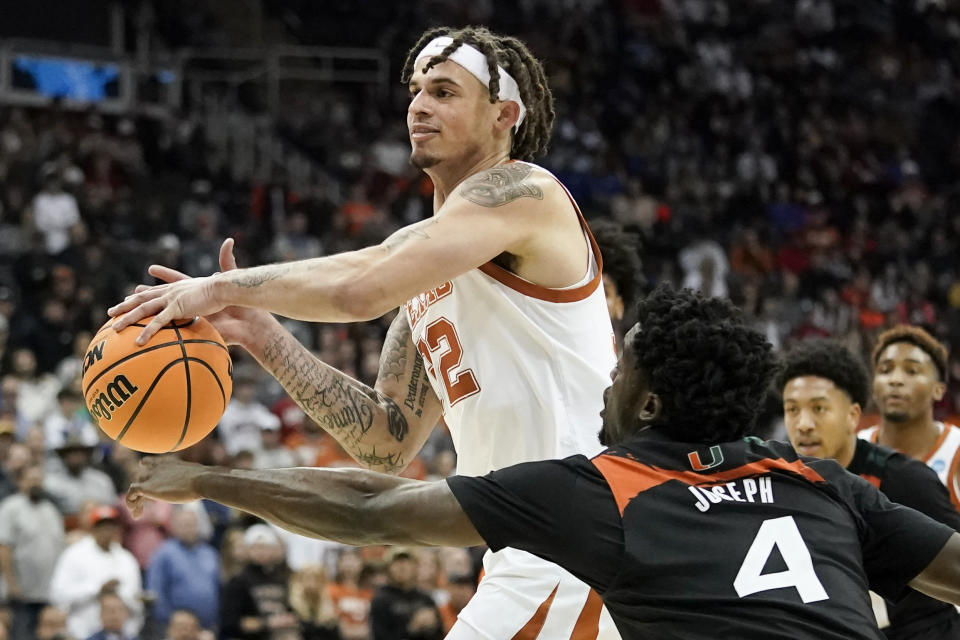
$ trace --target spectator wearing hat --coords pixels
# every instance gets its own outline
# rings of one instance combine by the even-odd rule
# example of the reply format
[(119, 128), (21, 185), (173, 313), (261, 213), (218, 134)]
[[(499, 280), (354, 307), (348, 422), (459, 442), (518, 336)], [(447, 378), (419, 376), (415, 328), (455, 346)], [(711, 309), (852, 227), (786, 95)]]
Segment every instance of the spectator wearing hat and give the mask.
[(65, 441), (55, 449), (62, 463), (62, 471), (47, 474), (45, 489), (50, 493), (67, 519), (67, 530), (74, 529), (77, 524), (76, 518), (86, 503), (91, 502), (95, 504), (114, 504), (118, 500), (115, 488), (109, 476), (103, 472), (92, 467), (91, 462), (93, 450), (97, 442), (79, 434), (69, 434)]
[(64, 547), (65, 539), (62, 517), (43, 489), (44, 467), (39, 464), (29, 464), (18, 473), (18, 492), (0, 502), (0, 570), (7, 586), (7, 594), (13, 608), (14, 618), (11, 633), (12, 640), (27, 640), (32, 637), (39, 613), (49, 602), (51, 580), (56, 562)]
[(290, 608), (288, 587), (289, 571), (285, 563), (283, 549), (278, 536), (272, 528), (264, 524), (254, 524), (245, 531), (243, 539), (245, 549), (246, 561), (239, 574), (230, 579), (224, 587), (221, 599), (221, 637), (241, 640), (278, 640), (296, 632), (299, 626), (296, 616)]
[(417, 571), (417, 558), (412, 550), (403, 547), (393, 548), (388, 559), (388, 584), (380, 588), (374, 596), (371, 607), (372, 640), (440, 640), (443, 636), (441, 617), (431, 596), (416, 587)]
[(161, 627), (167, 627), (175, 610), (187, 610), (193, 612), (205, 628), (214, 628), (219, 618), (219, 601), (220, 573), (219, 555), (213, 547), (200, 540), (197, 513), (188, 509), (180, 508), (173, 513), (170, 522), (171, 538), (161, 545), (151, 559), (146, 576), (146, 587), (156, 598), (153, 608), (153, 617)]
[(89, 516), (90, 528), (89, 535), (83, 537), (66, 549), (57, 561), (51, 584), (51, 601), (67, 612), (67, 625), (71, 635), (77, 638), (87, 638), (100, 629), (100, 596), (105, 593), (114, 593), (122, 599), (131, 614), (123, 628), (128, 635), (136, 635), (141, 625), (141, 582), (140, 569), (134, 556), (117, 542), (120, 534), (119, 512), (115, 506), (99, 505), (92, 509)]

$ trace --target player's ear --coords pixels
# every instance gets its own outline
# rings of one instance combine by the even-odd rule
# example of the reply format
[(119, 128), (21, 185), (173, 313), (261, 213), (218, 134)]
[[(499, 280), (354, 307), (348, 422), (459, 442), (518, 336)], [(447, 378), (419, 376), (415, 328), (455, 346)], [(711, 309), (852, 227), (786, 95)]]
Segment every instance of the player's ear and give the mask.
[(649, 423), (659, 418), (662, 411), (662, 405), (661, 401), (656, 393), (650, 392), (643, 406), (640, 410), (638, 417), (641, 423)]
[(943, 382), (938, 381), (934, 384), (932, 392), (932, 396), (934, 401), (939, 402), (943, 397), (945, 392), (946, 386)]
[(862, 413), (862, 409), (859, 403), (851, 403), (848, 415), (848, 423), (852, 431), (855, 433), (859, 425)]
[(509, 130), (515, 125), (519, 117), (519, 105), (513, 101), (500, 101), (496, 103), (499, 109), (496, 124), (498, 129)]

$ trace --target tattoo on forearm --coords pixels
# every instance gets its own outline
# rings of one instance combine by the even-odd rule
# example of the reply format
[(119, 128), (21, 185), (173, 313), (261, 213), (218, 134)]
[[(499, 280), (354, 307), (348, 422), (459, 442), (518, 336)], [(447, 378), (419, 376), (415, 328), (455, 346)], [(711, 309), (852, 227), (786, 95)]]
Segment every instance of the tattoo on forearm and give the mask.
[(425, 374), (422, 382), (421, 382), (419, 398), (418, 403), (418, 410), (417, 415), (420, 415), (425, 404), (427, 399), (427, 395), (430, 390), (430, 385), (429, 380)]
[[(417, 417), (422, 417), (426, 399), (426, 389), (422, 389), (421, 385), (429, 385), (422, 357), (413, 345), (409, 323), (402, 308), (388, 330), (381, 355), (378, 381), (394, 381), (401, 384), (406, 383), (406, 394), (402, 404)], [(404, 420), (402, 433), (405, 437), (408, 426)], [(403, 438), (394, 433), (399, 442)], [(411, 359), (413, 364), (408, 368), (408, 363)]]
[(413, 367), (407, 387), (407, 394), (403, 405), (415, 412), (418, 417), (422, 415), (423, 402), (421, 402), (418, 409), (416, 402), (418, 387), (423, 371), (423, 363), (421, 354), (417, 353), (415, 357)]
[[(287, 336), (280, 336), (268, 343), (263, 352), (263, 362), (299, 406), (323, 428), (343, 444), (359, 461), (363, 450), (360, 445), (364, 437), (373, 426), (378, 412), (385, 411), (387, 430), (399, 444), (409, 432), (407, 420), (393, 400), (323, 364), (298, 343)], [(402, 459), (398, 452), (381, 454), (377, 457), (387, 460), (393, 459), (392, 465)]]
[(382, 396), (382, 401), (386, 408), (387, 414), (387, 425), (389, 433), (395, 438), (397, 442), (402, 442), (409, 431), (409, 425), (400, 408), (393, 400), (386, 396)]
[(532, 171), (532, 167), (524, 163), (512, 163), (491, 168), (468, 178), (460, 189), (460, 194), (466, 199), (476, 204), (486, 207), (497, 207), (522, 197), (531, 197), (539, 200), (543, 200), (543, 192), (541, 188), (527, 180)]
[(235, 285), (245, 288), (255, 288), (260, 286), (267, 282), (278, 279), (288, 271), (290, 267), (275, 265), (269, 271), (260, 269), (251, 273), (228, 274), (228, 279)]
[(398, 452), (383, 454), (378, 453), (374, 445), (368, 452), (361, 449), (355, 452), (356, 459), (367, 467), (372, 469), (377, 468), (382, 469), (388, 473), (396, 472), (404, 468), (404, 460), (402, 454)]
[(386, 335), (380, 358), (378, 378), (391, 377), (398, 382), (402, 382), (402, 377), (406, 370), (407, 362), (407, 351), (410, 340), (411, 333), (408, 321), (404, 316), (402, 307)]

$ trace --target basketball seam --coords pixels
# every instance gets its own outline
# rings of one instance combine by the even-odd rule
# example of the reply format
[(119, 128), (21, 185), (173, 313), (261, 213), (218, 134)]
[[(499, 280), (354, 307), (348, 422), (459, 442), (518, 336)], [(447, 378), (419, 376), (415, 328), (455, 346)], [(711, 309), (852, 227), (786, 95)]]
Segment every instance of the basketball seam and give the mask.
[(224, 409), (226, 409), (226, 395), (222, 384), (216, 371), (205, 361), (194, 356), (188, 356), (189, 360), (200, 364), (207, 368), (217, 383), (221, 394), (221, 399)]
[[(221, 400), (224, 411), (227, 405), (226, 394), (218, 375), (214, 368), (210, 366), (210, 364), (199, 358), (192, 356), (188, 356), (188, 360), (199, 364), (205, 367), (210, 373), (217, 385), (221, 394)], [(181, 438), (181, 441), (176, 445), (179, 446), (184, 438)], [(174, 451), (175, 450), (168, 451), (168, 453)]]
[[(140, 355), (146, 353), (162, 348), (177, 345), (177, 340), (143, 348), (112, 363), (102, 371), (97, 374), (82, 391), (85, 398), (90, 389), (98, 380), (115, 367)], [(204, 339), (189, 339), (181, 341), (185, 344), (209, 344), (214, 345), (228, 352), (225, 346), (217, 341)]]
[[(184, 324), (180, 325), (176, 324), (176, 320), (171, 321), (169, 324), (162, 327), (159, 329), (175, 329), (180, 328), (187, 327), (193, 324), (197, 321), (197, 316), (188, 321)], [(146, 324), (134, 323), (130, 323), (132, 324), (127, 326), (134, 326), (138, 327), (143, 328), (147, 326)]]
[(182, 360), (182, 358), (177, 358), (164, 366), (154, 379), (125, 425), (114, 439), (119, 443), (124, 436), (143, 407), (162, 377), (169, 369)]
[(179, 438), (176, 443), (168, 452), (175, 451), (182, 442), (186, 435), (189, 428), (192, 400), (192, 392), (191, 379), (189, 365), (189, 359), (182, 336), (178, 327), (174, 323), (173, 328), (177, 335), (181, 350), (185, 371), (186, 397), (186, 409), (183, 427)]

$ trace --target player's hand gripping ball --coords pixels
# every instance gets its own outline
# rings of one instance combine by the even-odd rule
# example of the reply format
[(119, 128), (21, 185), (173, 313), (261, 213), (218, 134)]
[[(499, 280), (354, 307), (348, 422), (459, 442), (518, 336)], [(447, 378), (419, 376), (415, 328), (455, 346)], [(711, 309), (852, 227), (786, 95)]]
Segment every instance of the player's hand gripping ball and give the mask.
[(223, 339), (210, 322), (200, 316), (191, 320), (177, 320), (165, 326), (143, 346), (136, 345), (135, 341), (141, 330), (152, 319), (148, 317), (118, 332), (114, 331), (109, 320), (95, 335), (84, 357), (82, 383), (84, 399), (93, 419), (106, 434), (128, 448), (147, 453), (161, 453), (181, 450), (196, 443), (214, 429), (224, 412), (232, 392), (232, 362)]

